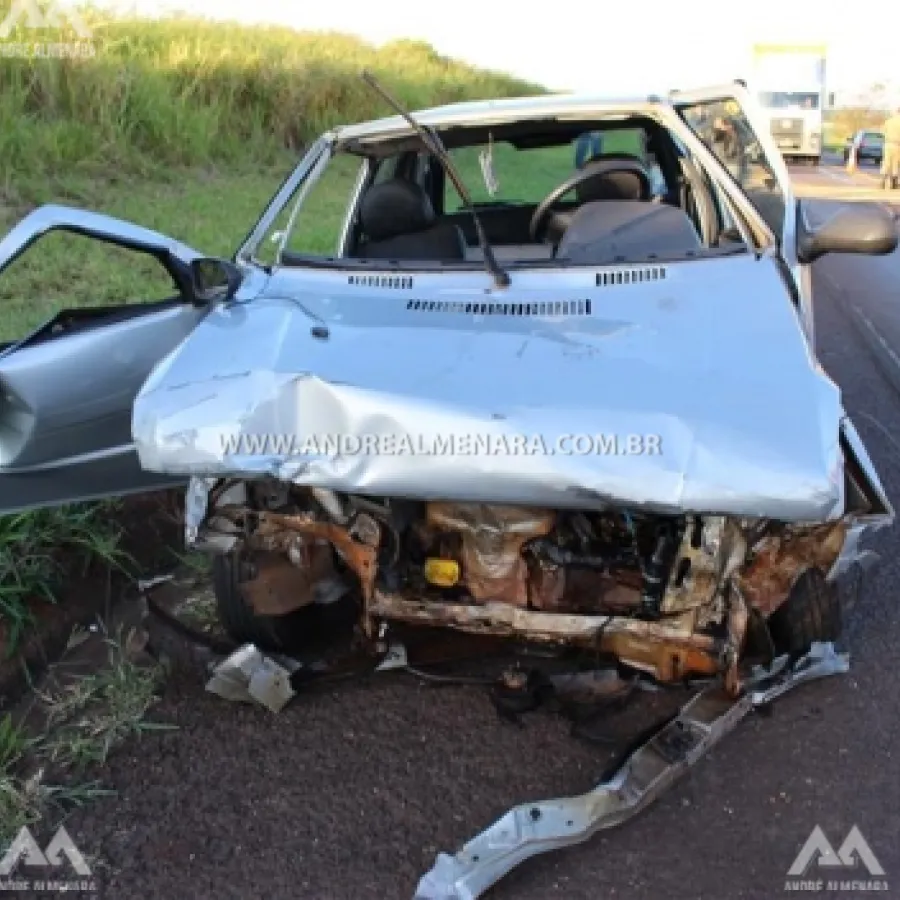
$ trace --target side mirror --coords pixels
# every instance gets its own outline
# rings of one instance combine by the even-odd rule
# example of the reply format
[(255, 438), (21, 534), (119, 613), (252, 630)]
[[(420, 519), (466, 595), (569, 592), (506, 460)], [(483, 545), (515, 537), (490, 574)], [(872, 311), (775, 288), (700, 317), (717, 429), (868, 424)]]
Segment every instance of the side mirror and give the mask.
[(797, 255), (800, 262), (805, 264), (810, 263), (829, 253), (846, 253), (870, 255), (888, 255), (898, 247), (898, 227), (893, 214), (880, 205), (858, 202), (847, 202), (825, 215), (822, 222), (815, 226), (810, 225), (806, 205), (801, 200), (797, 224)]
[(199, 258), (191, 261), (190, 266), (193, 302), (203, 304), (232, 299), (241, 285), (244, 276), (240, 268), (231, 261), (218, 258)]

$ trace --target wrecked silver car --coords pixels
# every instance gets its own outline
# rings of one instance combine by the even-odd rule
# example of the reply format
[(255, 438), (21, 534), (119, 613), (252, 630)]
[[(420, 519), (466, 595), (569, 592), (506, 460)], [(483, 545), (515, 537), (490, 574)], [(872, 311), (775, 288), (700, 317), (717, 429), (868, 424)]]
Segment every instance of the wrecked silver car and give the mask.
[[(210, 259), (161, 235), (104, 216), (61, 207), (38, 208), (0, 242), (0, 269), (48, 230), (70, 229), (153, 255), (169, 270), (179, 294), (166, 304), (63, 315), (0, 353), (0, 507), (11, 509), (190, 482), (186, 504), (187, 541), (216, 555), (216, 591), (221, 619), (236, 641), (290, 653), (305, 609), (351, 602), (362, 642), (383, 655), (393, 626), (427, 626), (554, 647), (590, 647), (661, 683), (708, 675), (732, 701), (754, 683), (744, 656), (751, 628), (766, 635), (772, 656), (818, 653), (841, 633), (835, 578), (856, 559), (862, 532), (891, 522), (894, 513), (835, 386), (816, 361), (809, 265), (826, 253), (888, 254), (898, 244), (894, 220), (877, 207), (847, 207), (816, 228), (792, 193), (785, 165), (741, 84), (614, 103), (572, 95), (460, 104), (333, 130), (314, 142), (231, 260)], [(521, 856), (521, 846), (503, 865), (466, 875), (447, 857), (426, 896), (475, 897)], [(601, 152), (576, 169), (571, 148), (586, 132), (599, 136)]]

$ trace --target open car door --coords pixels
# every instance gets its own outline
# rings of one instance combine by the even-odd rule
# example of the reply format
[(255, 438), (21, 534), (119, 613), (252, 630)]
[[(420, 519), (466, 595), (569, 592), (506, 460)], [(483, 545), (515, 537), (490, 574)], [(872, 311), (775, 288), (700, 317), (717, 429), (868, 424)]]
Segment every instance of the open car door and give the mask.
[(771, 133), (768, 121), (761, 113), (755, 99), (742, 83), (735, 82), (687, 92), (672, 92), (670, 101), (686, 124), (714, 155), (737, 183), (768, 227), (780, 247), (780, 256), (789, 271), (797, 299), (803, 327), (810, 345), (814, 347), (811, 280), (810, 266), (799, 263), (797, 256), (797, 218), (800, 213), (793, 192), (789, 171)]
[(132, 402), (154, 365), (176, 347), (206, 312), (207, 304), (199, 301), (193, 288), (191, 262), (202, 258), (197, 252), (161, 234), (108, 216), (62, 206), (42, 206), (25, 217), (0, 242), (0, 274), (44, 234), (59, 230), (72, 232), (152, 256), (169, 272), (178, 292), (169, 299), (150, 303), (63, 310), (28, 335), (10, 344), (0, 346), (0, 513), (163, 488), (181, 482), (173, 478), (142, 471), (134, 452), (131, 435)]

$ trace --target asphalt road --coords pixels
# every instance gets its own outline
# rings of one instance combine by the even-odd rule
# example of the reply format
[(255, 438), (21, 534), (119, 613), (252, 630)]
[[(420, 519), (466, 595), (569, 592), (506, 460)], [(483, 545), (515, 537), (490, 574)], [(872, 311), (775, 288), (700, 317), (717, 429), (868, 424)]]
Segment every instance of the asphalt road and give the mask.
[(848, 173), (841, 159), (837, 154), (826, 153), (823, 157), (823, 163), (820, 167), (795, 166), (791, 167), (796, 193), (802, 197), (825, 197), (844, 200), (863, 200), (882, 201), (885, 195), (880, 186), (881, 181), (879, 167), (869, 162), (862, 163), (854, 174)]
[[(570, 737), (565, 721), (546, 712), (529, 715), (523, 729), (501, 722), (479, 688), (424, 687), (404, 676), (383, 676), (297, 699), (277, 717), (203, 693), (200, 663), (184, 659), (170, 684), (157, 716), (178, 723), (180, 731), (147, 736), (116, 754), (104, 776), (121, 794), (73, 816), (68, 829), (85, 854), (107, 861), (99, 876), (108, 897), (295, 898), (302, 900), (407, 900), (438, 850), (451, 850), (518, 802), (582, 792), (597, 782), (609, 753)], [(836, 848), (856, 824), (884, 868), (892, 896), (900, 896), (900, 686), (896, 674), (900, 641), (896, 528), (869, 539), (884, 556), (854, 604), (847, 633), (852, 673), (807, 686), (779, 701), (771, 717), (750, 717), (672, 791), (638, 818), (577, 848), (530, 861), (502, 882), (490, 896), (496, 900), (690, 897), (767, 900), (784, 894), (786, 873), (815, 826), (819, 825)], [(823, 364), (845, 391), (845, 399), (895, 504), (900, 500), (900, 394), (884, 373), (889, 355), (875, 356), (859, 329), (859, 311), (900, 355), (900, 254), (878, 260), (835, 257), (816, 265), (817, 323)], [(836, 178), (807, 171), (797, 177), (815, 192), (827, 189)], [(825, 892), (817, 896), (848, 897), (854, 892)]]

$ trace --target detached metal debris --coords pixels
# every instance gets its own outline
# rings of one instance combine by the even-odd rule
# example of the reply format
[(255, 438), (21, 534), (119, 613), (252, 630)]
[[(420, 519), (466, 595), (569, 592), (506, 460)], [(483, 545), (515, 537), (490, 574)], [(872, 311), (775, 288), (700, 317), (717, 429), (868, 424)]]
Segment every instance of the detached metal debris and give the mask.
[[(783, 654), (767, 666), (755, 665), (735, 698), (716, 681), (694, 695), (683, 708), (622, 762), (613, 775), (584, 795), (517, 805), (453, 854), (440, 853), (432, 869), (421, 878), (413, 900), (476, 900), (520, 863), (533, 856), (585, 842), (598, 831), (623, 824), (658, 798), (755, 708), (764, 707), (802, 683), (849, 671), (849, 655), (837, 652), (831, 642), (815, 642), (807, 654), (795, 661)], [(239, 648), (216, 667), (206, 689), (228, 700), (258, 703), (277, 713), (297, 694), (290, 678), (304, 666), (290, 659), (282, 665), (249, 644)], [(599, 670), (547, 680), (560, 688), (609, 696), (622, 695), (623, 682), (614, 670)], [(373, 671), (412, 670), (404, 645), (391, 644)]]
[[(782, 654), (766, 666), (756, 664), (734, 692), (721, 680), (714, 680), (692, 697), (684, 707), (624, 760), (612, 776), (584, 795), (519, 804), (453, 854), (439, 853), (432, 869), (421, 878), (412, 900), (475, 900), (518, 865), (531, 857), (588, 841), (597, 831), (623, 824), (658, 798), (755, 708), (764, 707), (802, 683), (849, 671), (849, 655), (837, 652), (832, 642), (814, 642), (807, 653), (798, 659)], [(278, 714), (298, 693), (292, 679), (310, 667), (290, 658), (273, 659), (246, 643), (217, 664), (205, 689), (228, 700), (259, 704)], [(630, 685), (613, 669), (600, 669), (547, 677), (546, 683), (566, 692), (612, 698), (628, 695)], [(396, 642), (383, 645), (380, 661), (373, 660), (362, 670), (373, 672), (403, 670), (425, 676), (411, 666), (406, 646)], [(525, 679), (520, 671), (505, 674), (508, 685)], [(146, 592), (169, 579), (160, 578), (140, 584)], [(327, 669), (319, 668), (319, 675), (327, 674)]]
[(628, 758), (614, 776), (582, 796), (518, 805), (452, 855), (440, 853), (433, 868), (420, 881), (413, 900), (475, 900), (520, 863), (533, 856), (584, 842), (598, 831), (624, 823), (656, 799), (727, 734), (754, 708), (772, 701), (798, 685), (814, 679), (849, 671), (849, 656), (836, 652), (832, 643), (817, 643), (793, 666), (786, 656), (778, 658), (769, 669), (756, 668), (740, 699), (729, 698), (716, 684), (707, 687), (682, 708), (681, 712)]

